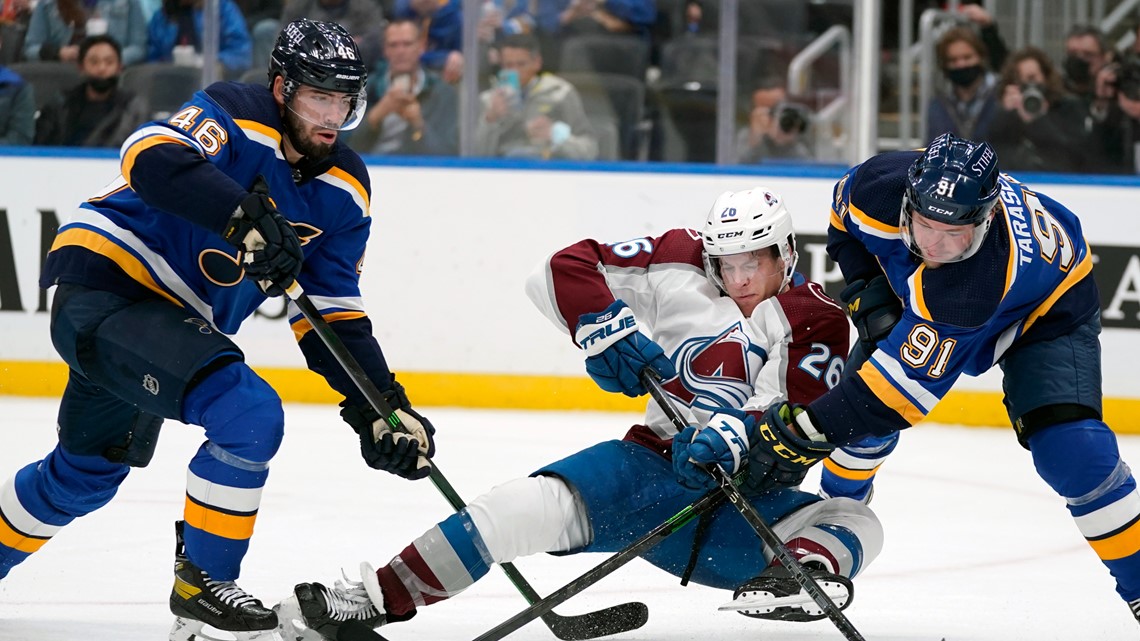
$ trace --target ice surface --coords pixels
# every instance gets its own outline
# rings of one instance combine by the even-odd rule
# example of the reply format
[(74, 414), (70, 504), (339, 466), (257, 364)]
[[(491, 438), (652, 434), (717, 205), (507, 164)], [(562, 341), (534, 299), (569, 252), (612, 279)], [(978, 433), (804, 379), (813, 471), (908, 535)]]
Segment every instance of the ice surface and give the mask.
[[(1138, 638), (1137, 624), (1113, 589), (1112, 579), (1080, 536), (1058, 497), (1036, 476), (1028, 453), (1019, 447), (1010, 429), (973, 429), (928, 425), (905, 432), (897, 450), (881, 471), (873, 506), (886, 527), (883, 555), (855, 581), (855, 600), (846, 613), (867, 640), (976, 640), (1097, 641)], [(109, 506), (75, 522), (0, 583), (0, 641), (164, 641), (172, 619), (165, 604), (172, 584), (173, 523), (182, 513), (186, 464), (203, 437), (199, 428), (167, 423), (152, 466), (133, 472)], [(274, 462), (240, 585), (269, 603), (279, 600), (299, 581), (332, 582), (344, 567), (351, 577), (362, 559), (381, 565), (451, 510), (429, 481), (409, 482), (367, 468), (359, 457), (355, 436), (330, 406), (288, 405), (286, 441)], [(626, 414), (485, 411), (424, 408), (438, 429), (438, 467), (468, 501), (485, 490), (602, 439), (620, 437), (637, 416)], [(631, 641), (786, 640), (843, 639), (830, 622), (792, 623), (759, 621), (716, 609), (730, 594), (698, 586), (681, 587), (675, 578), (636, 560), (555, 610), (562, 614), (576, 614), (634, 599), (648, 603), (651, 618), (645, 628), (613, 638)], [(527, 605), (500, 571), (495, 570), (458, 598), (423, 609), (414, 620), (383, 629), (391, 641), (461, 641), (474, 638)], [(0, 397), (0, 423), (5, 443), (0, 450), (0, 478), (43, 456), (54, 444), (55, 401)], [(602, 561), (601, 555), (538, 556), (520, 559), (515, 563), (540, 593), (547, 594)], [(507, 638), (519, 641), (544, 641), (554, 638), (541, 622), (533, 622)], [(1121, 437), (1125, 459), (1140, 467), (1140, 437)]]

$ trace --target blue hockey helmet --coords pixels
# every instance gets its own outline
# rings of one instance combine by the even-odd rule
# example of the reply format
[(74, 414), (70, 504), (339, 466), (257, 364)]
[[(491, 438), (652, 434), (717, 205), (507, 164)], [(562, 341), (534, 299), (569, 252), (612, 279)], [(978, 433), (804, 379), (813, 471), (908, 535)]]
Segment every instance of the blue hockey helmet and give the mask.
[(999, 172), (996, 153), (987, 142), (978, 143), (946, 133), (934, 139), (919, 158), (909, 167), (900, 216), (900, 235), (910, 250), (922, 257), (922, 252), (914, 241), (913, 230), (913, 216), (918, 215), (936, 223), (963, 228), (953, 233), (971, 235), (962, 252), (951, 258), (940, 259), (940, 262), (957, 262), (970, 257), (979, 249), (991, 224), (1000, 189), (998, 180)]
[(359, 124), (366, 106), (365, 88), (367, 79), (367, 67), (362, 60), (358, 46), (350, 34), (339, 24), (302, 18), (287, 24), (279, 34), (271, 54), (268, 75), (271, 88), (277, 76), (283, 76), (286, 105), (290, 103), (300, 86), (304, 85), (325, 91), (349, 94), (354, 100), (347, 119), (339, 129), (350, 129)]

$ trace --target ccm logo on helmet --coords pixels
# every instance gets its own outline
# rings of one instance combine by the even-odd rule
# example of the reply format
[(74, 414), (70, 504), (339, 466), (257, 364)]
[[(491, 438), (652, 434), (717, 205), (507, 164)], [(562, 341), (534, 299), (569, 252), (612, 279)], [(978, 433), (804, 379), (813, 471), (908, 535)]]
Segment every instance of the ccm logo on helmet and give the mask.
[(721, 233), (717, 234), (717, 239), (726, 239), (738, 237), (743, 236), (744, 232), (739, 230), (738, 231), (728, 232)]
[(931, 212), (949, 216), (953, 215), (954, 212), (950, 210), (940, 208), (932, 205), (928, 205), (927, 210)]

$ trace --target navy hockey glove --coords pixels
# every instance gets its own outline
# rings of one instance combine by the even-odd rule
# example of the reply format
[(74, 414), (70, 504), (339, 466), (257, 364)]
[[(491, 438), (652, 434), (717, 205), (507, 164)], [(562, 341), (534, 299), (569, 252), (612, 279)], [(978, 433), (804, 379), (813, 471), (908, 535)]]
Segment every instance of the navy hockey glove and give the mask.
[(303, 256), (300, 241), (293, 227), (276, 209), (268, 195), (268, 187), (263, 177), (259, 176), (253, 185), (252, 190), (235, 211), (223, 233), (223, 237), (232, 245), (245, 251), (244, 262), (245, 276), (256, 282), (266, 295), (273, 297), (282, 295), (300, 273)]
[(574, 339), (587, 354), (586, 371), (603, 390), (637, 397), (648, 393), (640, 379), (640, 373), (648, 367), (657, 373), (663, 381), (676, 377), (676, 371), (673, 364), (658, 344), (639, 331), (637, 322), (632, 312), (619, 298), (601, 312), (580, 316)]
[(690, 489), (711, 489), (717, 486), (717, 480), (706, 470), (710, 464), (717, 464), (731, 476), (741, 469), (746, 461), (750, 446), (756, 437), (756, 419), (746, 411), (730, 408), (720, 408), (712, 415), (707, 426), (700, 430), (690, 426), (674, 437), (672, 454), (674, 471), (679, 483)]
[(782, 402), (768, 408), (756, 426), (755, 436), (749, 455), (749, 473), (740, 488), (751, 495), (776, 487), (794, 487), (801, 483), (810, 467), (829, 455), (836, 448), (833, 444), (799, 436), (789, 424), (794, 422), (796, 427), (805, 434), (820, 434), (814, 426), (806, 408)]
[(402, 387), (393, 381), (394, 388), (383, 393), (385, 400), (392, 406), (407, 432), (394, 432), (388, 424), (371, 405), (343, 407), (340, 415), (359, 434), (362, 456), (370, 467), (389, 472), (408, 479), (419, 479), (427, 477), (431, 472), (430, 459), (436, 453), (433, 438), (435, 429), (427, 419), (412, 409)]
[(869, 281), (855, 280), (842, 290), (839, 297), (846, 305), (848, 313), (858, 333), (859, 337), (868, 356), (874, 351), (874, 347), (877, 342), (888, 335), (901, 318), (902, 312), (901, 301), (894, 292), (885, 276), (880, 274)]

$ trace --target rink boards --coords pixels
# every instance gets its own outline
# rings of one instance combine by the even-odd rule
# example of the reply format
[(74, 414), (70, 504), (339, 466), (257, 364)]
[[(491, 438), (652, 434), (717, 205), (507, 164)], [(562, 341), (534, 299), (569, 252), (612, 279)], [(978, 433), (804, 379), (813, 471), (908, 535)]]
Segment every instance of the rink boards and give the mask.
[[(524, 280), (551, 252), (585, 237), (609, 243), (658, 233), (670, 228), (698, 226), (718, 193), (762, 184), (782, 193), (795, 219), (800, 244), (800, 270), (837, 294), (842, 277), (823, 251), (832, 186), (843, 167), (809, 167), (774, 170), (668, 165), (494, 163), (456, 160), (425, 164), (371, 162), (373, 232), (362, 282), (365, 303), (389, 362), (418, 405), (544, 409), (637, 410), (644, 402), (601, 393), (585, 375), (579, 350), (533, 308), (523, 293)], [(0, 155), (0, 325), (0, 394), (51, 396), (61, 391), (67, 373), (49, 343), (46, 299), (37, 286), (40, 265), (54, 228), (77, 204), (116, 177), (119, 165), (114, 155), (96, 151), (82, 156)], [(1079, 213), (1096, 256), (1104, 322), (1104, 382), (1107, 418), (1115, 429), (1140, 433), (1140, 375), (1133, 363), (1140, 350), (1140, 220), (1128, 213), (1140, 192), (1140, 179), (1022, 176), (1023, 180)], [(234, 337), (251, 363), (290, 401), (339, 401), (322, 380), (305, 370), (299, 351), (285, 346), (293, 341), (281, 302), (272, 299)], [(930, 415), (934, 421), (972, 425), (1008, 424), (1000, 402), (1000, 372), (964, 381)]]

